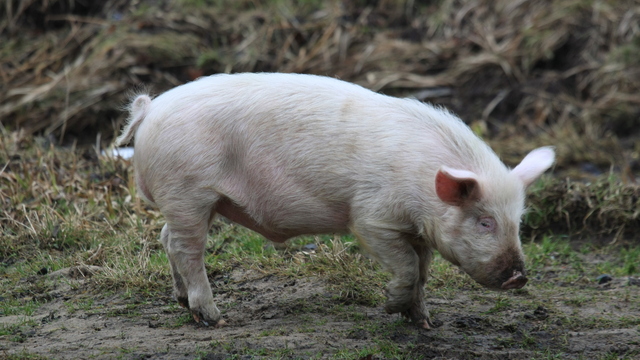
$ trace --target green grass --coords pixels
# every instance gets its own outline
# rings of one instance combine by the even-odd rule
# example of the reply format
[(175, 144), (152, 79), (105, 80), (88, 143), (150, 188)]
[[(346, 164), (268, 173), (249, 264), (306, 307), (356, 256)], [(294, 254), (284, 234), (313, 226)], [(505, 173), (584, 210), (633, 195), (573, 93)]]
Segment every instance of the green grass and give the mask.
[[(565, 271), (561, 274), (561, 278), (567, 281), (574, 281), (582, 276), (593, 282), (598, 275), (607, 274), (617, 277), (631, 276), (640, 274), (640, 246), (630, 243), (623, 246), (609, 246), (597, 247), (587, 244), (582, 244), (577, 250), (565, 236), (544, 236), (541, 241), (528, 243), (523, 246), (527, 258), (529, 273), (543, 272), (546, 267), (560, 267)], [(586, 255), (596, 255), (598, 259), (597, 263), (586, 262)]]
[(24, 350), (20, 352), (15, 354), (11, 354), (3, 355), (3, 359), (8, 360), (47, 360), (51, 358), (47, 356), (42, 356), (38, 354), (34, 354), (30, 353), (26, 350)]
[(9, 325), (7, 324), (0, 324), (0, 338), (5, 338), (12, 342), (16, 342), (21, 343), (29, 336), (28, 333), (34, 329), (37, 328), (38, 324), (27, 316), (23, 317), (20, 317), (19, 321)]
[(32, 300), (28, 298), (14, 299), (6, 299), (0, 303), (0, 313), (2, 316), (17, 315), (32, 316), (40, 305), (40, 303), (36, 301)]
[(174, 318), (170, 322), (163, 324), (164, 327), (171, 328), (179, 328), (188, 324), (194, 324), (195, 322), (191, 314), (183, 309), (176, 306), (175, 304), (176, 309), (174, 310), (178, 316)]
[(495, 313), (509, 309), (512, 305), (512, 300), (508, 297), (499, 297), (496, 301), (494, 306), (490, 309), (485, 312), (487, 314), (491, 314)]

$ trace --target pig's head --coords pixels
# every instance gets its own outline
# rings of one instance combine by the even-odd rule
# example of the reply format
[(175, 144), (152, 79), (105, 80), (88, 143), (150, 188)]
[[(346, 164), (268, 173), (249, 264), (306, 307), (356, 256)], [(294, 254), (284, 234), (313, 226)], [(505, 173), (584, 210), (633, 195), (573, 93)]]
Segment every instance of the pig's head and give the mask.
[(436, 247), (445, 259), (460, 267), (476, 281), (489, 288), (506, 290), (523, 287), (527, 281), (523, 254), (519, 237), (519, 224), (524, 211), (525, 189), (553, 164), (555, 155), (551, 147), (537, 149), (528, 154), (517, 167), (511, 170), (498, 167), (481, 175), (470, 171), (450, 168), (444, 166), (437, 172), (435, 183), (437, 197), (446, 204), (446, 211), (437, 231)]

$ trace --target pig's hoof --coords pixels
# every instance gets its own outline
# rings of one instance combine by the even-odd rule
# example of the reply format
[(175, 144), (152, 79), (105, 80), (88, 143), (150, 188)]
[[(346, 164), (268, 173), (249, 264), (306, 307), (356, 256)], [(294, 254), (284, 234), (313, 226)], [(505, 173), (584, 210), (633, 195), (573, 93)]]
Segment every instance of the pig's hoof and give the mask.
[(424, 329), (431, 330), (431, 325), (430, 327), (429, 322), (425, 319), (424, 319), (420, 321), (415, 325)]
[(195, 322), (200, 323), (201, 323), (206, 326), (208, 326), (208, 323), (203, 321), (202, 322), (202, 318), (201, 314), (194, 312), (192, 312), (192, 316)]
[(198, 323), (204, 326), (208, 327), (213, 325), (214, 328), (220, 327), (226, 324), (227, 323), (223, 321), (225, 320), (213, 321), (209, 321), (205, 320), (204, 316), (199, 312), (192, 312), (193, 319)]
[(219, 320), (215, 325), (211, 326), (212, 324), (206, 321), (203, 320), (198, 323), (202, 325), (202, 326), (216, 328), (220, 328), (225, 326), (228, 324), (223, 320)]
[(403, 313), (404, 317), (408, 320), (413, 324), (419, 328), (430, 330), (434, 328), (434, 326), (428, 318), (422, 317), (412, 317), (407, 314), (408, 313)]
[(227, 324), (224, 320), (223, 320), (222, 319), (218, 321), (218, 323), (213, 327), (218, 328), (228, 325)]
[(431, 322), (430, 318), (426, 309), (422, 310), (414, 307), (409, 310), (402, 312), (402, 315), (409, 320), (418, 327), (429, 330), (434, 328), (434, 324)]
[(196, 320), (196, 315), (193, 315), (195, 321), (202, 325), (202, 326), (209, 327), (217, 328), (221, 328), (227, 325), (227, 323), (223, 320), (222, 319), (216, 322), (217, 323), (212, 323), (199, 319), (201, 320)]
[(220, 313), (217, 308), (211, 313), (207, 315), (204, 312), (195, 310), (192, 306), (191, 313), (193, 317), (194, 321), (203, 325), (207, 327), (211, 326), (214, 327), (218, 327), (222, 326), (227, 323), (220, 319)]

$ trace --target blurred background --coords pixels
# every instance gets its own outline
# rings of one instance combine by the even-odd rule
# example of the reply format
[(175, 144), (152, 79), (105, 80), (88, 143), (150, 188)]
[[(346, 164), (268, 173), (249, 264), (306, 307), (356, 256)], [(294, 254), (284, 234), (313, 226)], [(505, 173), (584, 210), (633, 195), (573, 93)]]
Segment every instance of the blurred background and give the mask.
[(197, 78), (216, 73), (255, 72), (294, 72), (333, 76), (392, 96), (408, 96), (447, 107), (461, 117), (477, 134), (487, 140), (508, 165), (515, 165), (524, 153), (540, 145), (555, 145), (559, 156), (555, 173), (575, 179), (587, 179), (613, 173), (626, 183), (637, 183), (640, 170), (640, 1), (556, 0), (507, 1), (477, 0), (358, 0), (354, 1), (234, 0), (5, 0), (0, 7), (0, 114), (3, 136), (12, 136), (16, 141), (35, 134), (58, 146), (108, 145), (117, 134), (127, 116), (122, 109), (131, 93), (145, 88), (155, 94)]

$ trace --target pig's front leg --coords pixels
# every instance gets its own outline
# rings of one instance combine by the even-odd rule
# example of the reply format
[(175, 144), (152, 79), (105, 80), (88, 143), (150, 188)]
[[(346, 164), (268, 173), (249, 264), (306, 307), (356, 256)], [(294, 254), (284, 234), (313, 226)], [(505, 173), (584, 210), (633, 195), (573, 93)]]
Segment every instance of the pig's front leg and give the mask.
[(353, 226), (352, 231), (364, 246), (386, 269), (392, 273), (392, 279), (386, 288), (387, 301), (385, 305), (385, 311), (389, 313), (401, 313), (408, 318), (418, 326), (428, 329), (431, 327), (429, 316), (424, 301), (424, 283), (426, 279), (426, 268), (429, 264), (430, 254), (427, 250), (416, 251), (412, 245), (413, 238), (400, 231), (391, 229), (382, 222), (370, 221), (368, 223), (362, 222)]
[(183, 219), (181, 223), (169, 220), (171, 216), (167, 216), (168, 222), (161, 234), (162, 241), (169, 258), (174, 282), (174, 290), (177, 301), (190, 310), (195, 320), (205, 325), (217, 326), (223, 325), (224, 321), (220, 320), (221, 315), (214, 302), (210, 285), (206, 273), (204, 263), (204, 256), (208, 223), (207, 218), (195, 224), (191, 224)]
[(404, 316), (414, 321), (424, 328), (429, 329), (433, 327), (426, 304), (425, 287), (433, 254), (432, 250), (423, 242), (422, 238), (414, 239), (412, 245), (419, 258), (419, 278), (412, 306), (407, 311), (403, 312)]

